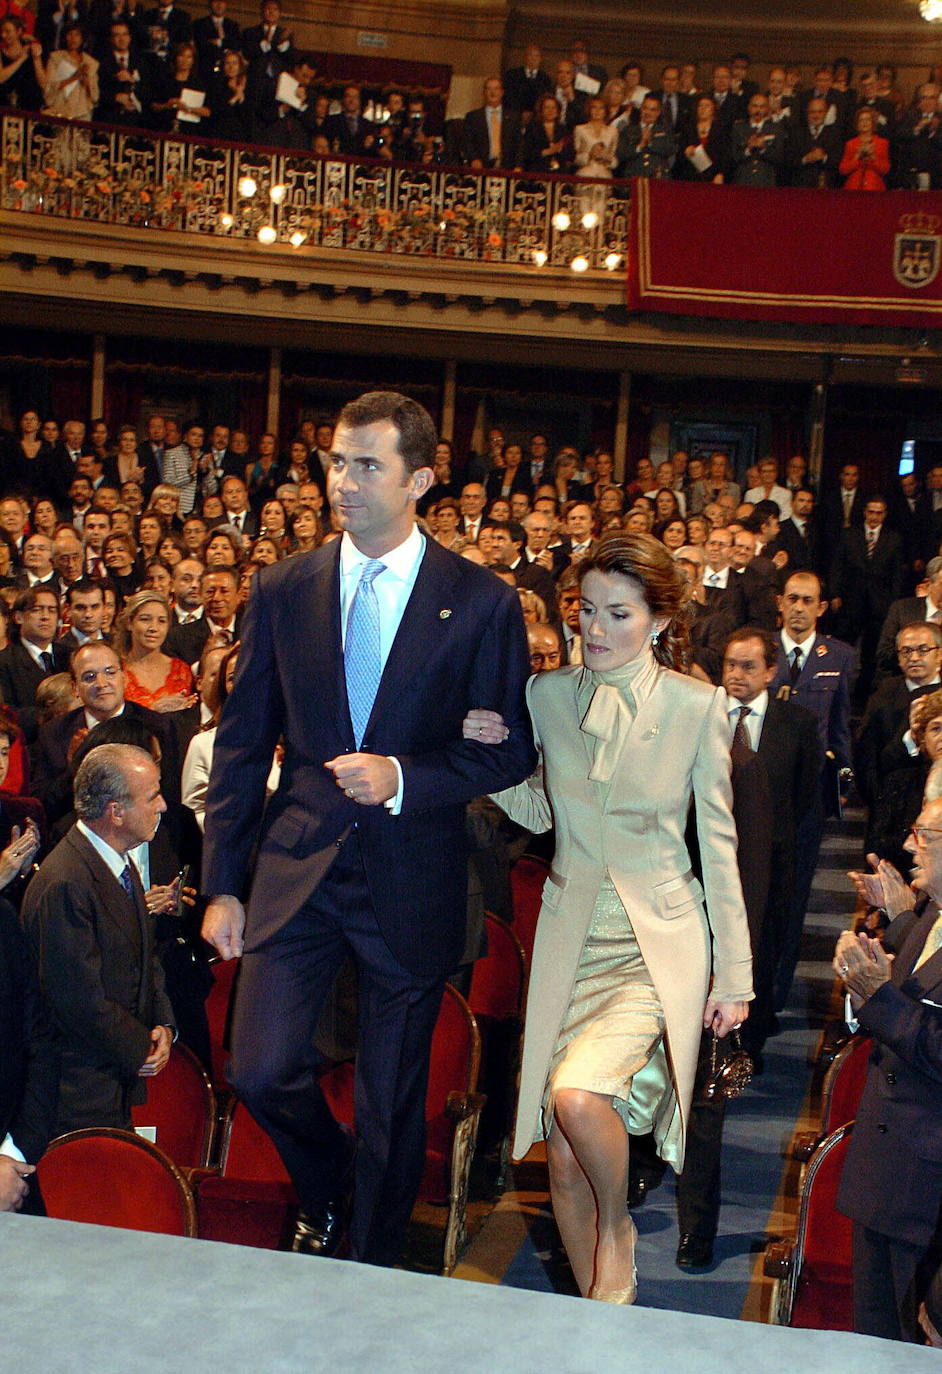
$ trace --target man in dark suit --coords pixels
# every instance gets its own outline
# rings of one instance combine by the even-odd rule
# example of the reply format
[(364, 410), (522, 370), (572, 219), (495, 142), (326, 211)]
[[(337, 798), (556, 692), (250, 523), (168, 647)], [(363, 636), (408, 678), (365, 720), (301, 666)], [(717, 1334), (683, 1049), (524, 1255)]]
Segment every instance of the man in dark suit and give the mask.
[(124, 699), (125, 680), (118, 655), (102, 640), (90, 640), (73, 654), (70, 669), (74, 690), (82, 706), (43, 725), (39, 730), (36, 749), (35, 790), (44, 807), (50, 824), (65, 815), (72, 806), (68, 764), (76, 735), (81, 739), (95, 724), (121, 714), (132, 715), (144, 721), (160, 744), (163, 789), (174, 802), (179, 799), (180, 758), (175, 733), (166, 716)]
[(601, 64), (591, 62), (585, 42), (580, 39), (575, 39), (572, 44), (570, 51), (570, 57), (576, 77), (583, 76), (597, 83), (600, 90), (608, 80), (608, 70)]
[(693, 114), (691, 98), (680, 91), (680, 69), (675, 64), (663, 67), (661, 74), (661, 88), (653, 93), (661, 100), (661, 122), (677, 141), (681, 147), (686, 143), (691, 119)]
[(796, 571), (817, 571), (819, 554), (817, 533), (814, 518), (814, 498), (812, 492), (804, 487), (799, 487), (792, 492), (792, 511), (788, 518), (781, 521), (776, 546), (787, 554), (788, 560), (786, 566), (789, 573)]
[(831, 551), (836, 547), (843, 529), (863, 526), (865, 501), (859, 487), (859, 467), (853, 463), (845, 463), (840, 472), (838, 487), (823, 494), (819, 509), (822, 546)]
[[(854, 749), (855, 775), (859, 792), (869, 807), (873, 807), (885, 776), (894, 766), (905, 766), (909, 756), (901, 738), (908, 729), (911, 704), (919, 696), (939, 686), (942, 663), (942, 625), (924, 622), (911, 624), (899, 630), (896, 637), (896, 651), (901, 674), (886, 677), (877, 687), (869, 700)], [(894, 745), (892, 754), (888, 756), (886, 750)]]
[(896, 652), (896, 638), (900, 629), (906, 625), (932, 620), (936, 623), (942, 622), (942, 556), (936, 556), (927, 563), (925, 571), (926, 595), (899, 598), (890, 606), (882, 627), (876, 653), (878, 678), (898, 671)]
[(5, 704), (14, 708), (28, 743), (36, 739), (36, 689), (44, 678), (68, 668), (68, 654), (55, 640), (59, 614), (58, 598), (54, 589), (38, 585), (19, 593), (14, 603), (14, 619), (19, 627), (20, 639), (0, 651), (0, 695)]
[[(727, 693), (732, 759), (733, 810), (739, 836), (738, 861), (750, 930), (755, 996), (741, 1039), (761, 1071), (761, 1051), (773, 1022), (773, 975), (793, 881), (798, 820), (813, 803), (818, 778), (819, 756), (815, 719), (808, 711), (771, 698), (768, 690), (777, 672), (777, 646), (773, 635), (747, 626), (730, 636), (723, 655), (723, 685)], [(694, 1095), (683, 1171), (677, 1182), (678, 1227), (681, 1236), (676, 1261), (683, 1270), (710, 1265), (721, 1200), (720, 1167), (725, 1100), (720, 1096), (707, 1101), (700, 1092)]]
[(769, 103), (766, 95), (756, 92), (748, 101), (748, 118), (733, 123), (731, 141), (732, 184), (771, 187), (778, 186), (785, 159), (785, 139), (783, 131), (769, 116)]
[(96, 579), (84, 577), (67, 587), (65, 596), (71, 628), (55, 642), (65, 656), (67, 666), (72, 653), (85, 643), (92, 641), (108, 642), (101, 633), (105, 613), (104, 582)]
[(931, 546), (933, 527), (933, 513), (932, 502), (915, 473), (910, 473), (900, 477), (898, 490), (892, 494), (888, 503), (887, 524), (898, 532), (902, 540), (905, 565), (904, 580), (904, 590), (908, 592), (922, 579), (926, 549)]
[(859, 644), (860, 664), (856, 693), (859, 700), (864, 701), (873, 682), (879, 633), (893, 601), (901, 594), (904, 568), (902, 539), (886, 524), (887, 504), (883, 497), (872, 497), (866, 502), (863, 528), (849, 528), (842, 532), (832, 564), (830, 577), (831, 605), (836, 633), (848, 643)]
[(190, 40), (192, 36), (192, 24), (188, 13), (170, 0), (170, 3), (161, 3), (145, 13), (144, 19), (149, 35), (154, 30), (164, 30), (167, 34), (169, 50), (171, 54), (178, 43)]
[(522, 66), (510, 69), (504, 73), (503, 80), (505, 106), (523, 116), (529, 117), (535, 109), (538, 98), (545, 94), (553, 92), (554, 84), (550, 76), (542, 68), (542, 51), (536, 44), (529, 44), (526, 49)]
[(222, 55), (228, 50), (241, 50), (241, 32), (238, 24), (227, 15), (227, 0), (209, 0), (209, 13), (196, 20), (193, 25), (193, 39), (196, 45), (202, 75), (206, 78), (221, 70)]
[[(445, 979), (464, 947), (466, 904), (465, 803), (525, 777), (536, 761), (521, 697), (530, 666), (518, 595), (490, 573), (424, 539), (415, 524), (415, 504), (434, 480), (435, 429), (425, 409), (397, 393), (370, 393), (343, 408), (334, 437), (329, 496), (345, 536), (307, 557), (262, 568), (253, 585), (235, 682), (219, 727), (207, 800), (203, 887), (211, 895), (203, 933), (225, 958), (243, 954), (233, 1036), (233, 1081), (239, 1095), (276, 1143), (306, 1210), (303, 1248), (335, 1254), (343, 1233), (342, 1198), (351, 1169), (352, 1145), (328, 1110), (316, 1081), (311, 1045), (319, 1014), (341, 962), (352, 953), (358, 969), (357, 1145), (351, 1248), (359, 1261), (390, 1265), (397, 1261), (422, 1172), (428, 1052)], [(498, 752), (462, 739), (462, 719), (474, 705), (498, 710), (509, 725), (509, 738)], [(281, 784), (259, 825), (272, 754), (279, 737), (285, 742)], [(258, 856), (246, 917), (241, 901), (256, 841)]]
[(735, 628), (741, 625), (746, 621), (747, 601), (741, 579), (732, 566), (734, 534), (727, 528), (718, 526), (710, 530), (703, 548), (706, 560), (703, 576), (703, 583), (706, 608), (711, 614), (722, 613), (727, 615)]
[(849, 1016), (875, 1041), (837, 1196), (838, 1209), (853, 1220), (854, 1328), (858, 1333), (919, 1343), (917, 1270), (938, 1233), (942, 1185), (942, 1162), (937, 1144), (942, 1136), (942, 1099), (938, 1090), (942, 1069), (942, 960), (939, 909), (942, 904), (942, 800), (926, 803), (904, 847), (914, 856), (912, 887), (929, 901), (918, 916), (911, 910), (912, 894), (892, 877), (853, 875), (866, 900), (887, 910), (892, 919), (883, 939), (893, 961), (876, 940), (846, 930), (839, 938), (833, 964), (850, 998)]
[(91, 1127), (131, 1128), (131, 1106), (146, 1099), (144, 1079), (158, 1074), (168, 1061), (173, 1035), (173, 1016), (154, 946), (153, 921), (147, 909), (140, 875), (128, 856), (130, 850), (154, 837), (164, 806), (157, 767), (147, 753), (128, 745), (106, 745), (92, 751), (78, 769), (75, 780), (76, 824), (42, 864), (23, 901), (23, 923), (62, 1061), (55, 1133)]
[(471, 110), (465, 115), (462, 134), (464, 160), (474, 169), (495, 168), (512, 169), (518, 165), (520, 153), (520, 117), (517, 111), (505, 105), (503, 85), (498, 77), (489, 77), (484, 83), (483, 91), (484, 105)]
[(357, 85), (347, 85), (343, 91), (340, 112), (326, 118), (325, 131), (332, 150), (348, 156), (376, 156), (376, 129), (374, 124), (362, 116), (362, 99), (360, 89)]
[(278, 0), (263, 0), (259, 24), (248, 27), (242, 32), (242, 50), (250, 66), (250, 75), (254, 77), (264, 75), (270, 77), (277, 74), (289, 60), (293, 41), (291, 32), (281, 25), (281, 6)]
[(616, 147), (617, 174), (621, 177), (665, 177), (669, 174), (677, 149), (676, 139), (661, 121), (661, 103), (658, 96), (649, 94), (643, 98), (637, 124), (626, 124), (621, 130)]
[(782, 943), (774, 980), (774, 1011), (782, 1010), (787, 1000), (799, 954), (803, 924), (820, 847), (825, 818), (837, 809), (837, 792), (845, 793), (849, 784), (851, 763), (850, 718), (850, 686), (854, 672), (854, 655), (850, 647), (840, 641), (817, 633), (816, 625), (828, 607), (821, 595), (821, 582), (815, 574), (803, 572), (789, 576), (778, 605), (782, 616), (777, 671), (770, 690), (775, 699), (809, 709), (815, 717), (818, 729), (820, 781), (814, 802), (798, 821), (796, 836), (795, 881), (785, 918)]
[(835, 125), (826, 123), (827, 105), (823, 99), (815, 98), (806, 105), (804, 118), (797, 117), (790, 120), (786, 138), (785, 160), (791, 186), (812, 188), (836, 188), (840, 182), (839, 166), (843, 151), (843, 140)]

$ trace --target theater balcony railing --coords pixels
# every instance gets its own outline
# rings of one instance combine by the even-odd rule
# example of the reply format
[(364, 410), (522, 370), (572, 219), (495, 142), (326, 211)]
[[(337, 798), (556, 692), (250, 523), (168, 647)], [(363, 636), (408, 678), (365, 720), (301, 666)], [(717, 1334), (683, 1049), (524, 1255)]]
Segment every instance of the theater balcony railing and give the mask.
[(628, 186), (563, 176), (538, 177), (369, 161), (215, 142), (198, 136), (160, 134), (7, 111), (2, 115), (2, 179), (0, 195), (7, 258), (37, 255), (62, 261), (83, 254), (85, 263), (103, 257), (117, 270), (170, 271), (266, 284), (286, 278), (311, 286), (328, 283), (339, 272), (349, 289), (399, 289), (535, 299), (557, 295), (603, 310), (622, 301), (628, 224)]

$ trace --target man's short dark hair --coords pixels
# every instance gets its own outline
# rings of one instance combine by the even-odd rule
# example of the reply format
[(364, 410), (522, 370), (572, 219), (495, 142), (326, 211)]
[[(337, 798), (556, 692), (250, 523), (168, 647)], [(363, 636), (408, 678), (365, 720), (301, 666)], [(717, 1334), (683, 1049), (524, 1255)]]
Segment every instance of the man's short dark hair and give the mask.
[(724, 656), (734, 644), (756, 639), (760, 642), (766, 668), (771, 668), (777, 666), (778, 656), (778, 644), (774, 636), (767, 630), (761, 627), (746, 625), (733, 632), (727, 639), (724, 645)]
[(769, 518), (773, 517), (777, 519), (781, 519), (781, 511), (777, 502), (770, 499), (759, 500), (755, 505), (752, 518), (757, 518), (760, 523), (760, 528)]
[(76, 595), (90, 595), (96, 591), (100, 592), (104, 601), (104, 584), (102, 580), (83, 576), (68, 586), (65, 593), (65, 600), (71, 605)]
[(205, 567), (200, 577), (200, 586), (202, 586), (207, 577), (214, 575), (221, 574), (227, 575), (230, 579), (234, 588), (238, 589), (239, 583), (239, 573), (238, 569), (232, 566), (224, 565)]
[(479, 533), (488, 528), (497, 530), (510, 532), (510, 522), (489, 516), (482, 520)]
[(58, 597), (53, 585), (38, 583), (19, 592), (16, 597), (13, 604), (13, 612), (21, 614), (35, 609), (38, 597), (43, 594), (52, 596), (58, 606)]
[(522, 524), (515, 521), (511, 521), (506, 524), (511, 540), (516, 545), (523, 546), (526, 542), (526, 531)]
[(386, 420), (390, 421), (398, 431), (398, 450), (407, 471), (411, 474), (424, 467), (433, 467), (438, 436), (430, 414), (421, 404), (400, 393), (384, 391), (367, 392), (342, 408), (336, 424), (351, 428), (360, 428)]

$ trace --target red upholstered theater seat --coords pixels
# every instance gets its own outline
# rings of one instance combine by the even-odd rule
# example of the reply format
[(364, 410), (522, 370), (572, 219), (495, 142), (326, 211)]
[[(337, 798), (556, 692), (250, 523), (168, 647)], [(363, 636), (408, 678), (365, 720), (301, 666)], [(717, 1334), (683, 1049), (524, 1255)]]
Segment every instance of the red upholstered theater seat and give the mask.
[(498, 1187), (502, 1183), (509, 1155), (510, 1135), (514, 1113), (521, 1044), (522, 1014), (526, 983), (526, 959), (523, 948), (512, 926), (488, 911), (485, 915), (487, 954), (475, 962), (468, 999), (482, 1036), (482, 1062), (481, 1083), (486, 1099), (481, 1125), (481, 1142), (485, 1151), (500, 1143), (500, 1164)]
[(823, 1089), (822, 1140), (840, 1127), (855, 1119), (866, 1079), (868, 1063), (873, 1047), (873, 1038), (857, 1034), (837, 1054), (827, 1073)]
[(196, 1235), (196, 1213), (192, 1192), (182, 1173), (159, 1148), (131, 1132), (109, 1129), (83, 1129), (59, 1137), (51, 1143), (36, 1170), (49, 1217), (170, 1235), (191, 1236)]
[(198, 1171), (194, 1176), (199, 1238), (270, 1249), (289, 1249), (295, 1231), (299, 1202), (297, 1195), (274, 1144), (243, 1105), (233, 1100), (228, 1108), (223, 1125), (219, 1170)]
[(873, 1046), (872, 1038), (858, 1034), (851, 1038), (835, 1055), (825, 1077), (822, 1090), (821, 1126), (815, 1131), (799, 1134), (792, 1145), (792, 1154), (795, 1159), (808, 1161), (822, 1141), (839, 1127), (854, 1120), (866, 1078), (868, 1062)]
[(539, 859), (525, 854), (513, 864), (510, 874), (514, 914), (513, 929), (525, 952), (528, 969), (531, 962), (536, 926), (542, 901), (542, 890), (549, 872), (548, 864)]
[(156, 1127), (156, 1145), (182, 1170), (208, 1166), (210, 1161), (216, 1117), (216, 1100), (208, 1076), (197, 1058), (184, 1044), (173, 1045), (168, 1063), (160, 1074), (147, 1080), (147, 1103), (132, 1109), (134, 1127)]
[(765, 1261), (765, 1274), (776, 1280), (770, 1320), (796, 1328), (852, 1331), (852, 1222), (835, 1209), (835, 1200), (852, 1128), (851, 1122), (838, 1128), (817, 1148), (808, 1166), (802, 1186), (797, 1233), (794, 1242), (779, 1242), (769, 1246)]
[(228, 961), (218, 960), (211, 964), (213, 983), (205, 1004), (209, 1028), (212, 1066), (212, 1084), (217, 1092), (231, 1092), (231, 1087), (227, 1074), (229, 1055), (227, 1044), (231, 1008), (240, 960), (234, 959)]
[[(442, 1004), (433, 1036), (426, 1107), (427, 1142), (425, 1167), (419, 1193), (420, 1201), (448, 1204), (449, 1214), (445, 1240), (444, 1273), (451, 1273), (464, 1236), (467, 1185), (483, 1100), (476, 1090), (480, 1066), (481, 1042), (476, 1020), (463, 997), (450, 984), (445, 987)], [(327, 1101), (338, 1121), (354, 1126), (354, 1065), (348, 1062), (331, 1068), (319, 1079)]]

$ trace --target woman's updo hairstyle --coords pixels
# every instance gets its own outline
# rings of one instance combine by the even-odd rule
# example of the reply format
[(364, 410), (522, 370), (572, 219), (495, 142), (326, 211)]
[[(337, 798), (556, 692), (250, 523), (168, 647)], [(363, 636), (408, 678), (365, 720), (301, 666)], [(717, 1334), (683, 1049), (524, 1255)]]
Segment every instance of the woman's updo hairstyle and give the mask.
[(616, 574), (629, 578), (639, 587), (649, 612), (656, 618), (666, 617), (668, 622), (652, 644), (655, 658), (664, 666), (685, 672), (687, 664), (688, 640), (687, 588), (684, 577), (665, 546), (648, 534), (615, 533), (602, 537), (596, 544), (593, 553), (579, 564), (577, 569), (580, 585), (587, 573), (594, 570), (606, 575)]

